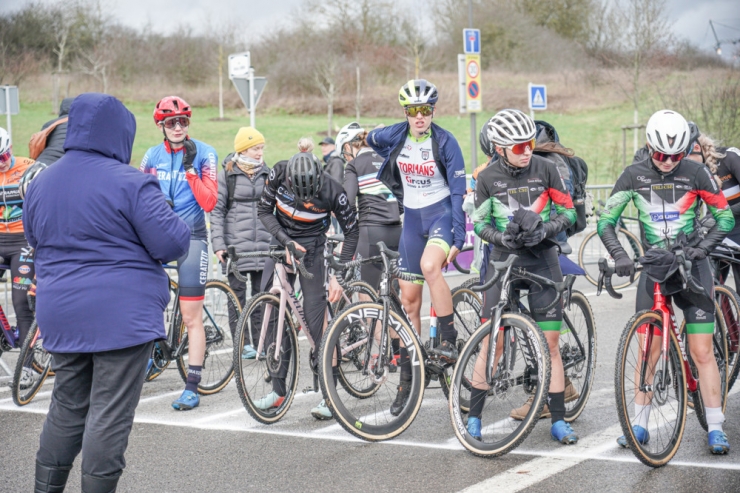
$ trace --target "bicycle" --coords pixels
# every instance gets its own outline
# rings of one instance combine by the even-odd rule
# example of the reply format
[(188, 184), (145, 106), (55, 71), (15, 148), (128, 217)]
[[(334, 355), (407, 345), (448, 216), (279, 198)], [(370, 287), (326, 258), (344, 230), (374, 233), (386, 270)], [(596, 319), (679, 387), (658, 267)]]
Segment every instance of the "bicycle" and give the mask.
[[(296, 296), (292, 284), (288, 282), (289, 267), (286, 260), (306, 279), (313, 278), (300, 261), (305, 254), (296, 252), (286, 259), (285, 247), (272, 246), (269, 251), (237, 254), (233, 246), (227, 249), (230, 270), (237, 278), (243, 279), (236, 268), (236, 259), (241, 258), (271, 258), (276, 265), (271, 290), (254, 295), (249, 305), (242, 313), (237, 324), (233, 357), (238, 394), (245, 408), (254, 419), (264, 424), (272, 424), (280, 420), (287, 412), (295, 396), (298, 384), (299, 352), (297, 332), (302, 329), (310, 346), (310, 361), (317, 352), (318, 341), (314, 341), (308, 328), (303, 309)], [(353, 376), (356, 363), (362, 356), (362, 347), (352, 347), (344, 353), (337, 377), (345, 389), (359, 396), (371, 395), (377, 389), (357, 386)], [(347, 284), (341, 301), (334, 305), (327, 301), (326, 316), (330, 320), (336, 310), (353, 301), (349, 297), (362, 294), (373, 300), (376, 295), (374, 289), (364, 282), (354, 281)], [(286, 395), (277, 405), (263, 410), (256, 405), (256, 400), (272, 392), (272, 375), (282, 370), (286, 375)], [(336, 245), (344, 240), (342, 235), (334, 235), (327, 238), (325, 254), (332, 258)], [(250, 360), (241, 358), (241, 348), (247, 343), (256, 348), (257, 358)], [(318, 376), (312, 364), (314, 375), (313, 387), (306, 387), (303, 392), (318, 391)], [(325, 271), (324, 284), (327, 289), (331, 273), (329, 267)], [(353, 346), (355, 334), (349, 334), (344, 344)], [(256, 330), (254, 319), (260, 320), (260, 328)], [(259, 334), (257, 342), (252, 339), (255, 333)]]
[[(611, 258), (599, 236), (597, 229), (586, 235), (582, 242), (578, 251), (578, 264), (585, 272), (586, 279), (593, 285), (597, 287), (599, 274), (598, 265), (599, 259), (604, 258)], [(626, 227), (625, 220), (638, 221), (635, 217), (620, 216), (616, 229), (617, 236), (625, 252), (635, 261), (645, 253), (640, 239)], [(617, 290), (622, 289), (632, 284), (640, 276), (637, 273), (634, 278), (612, 287)], [(596, 211), (596, 216), (599, 217), (603, 211)], [(605, 207), (604, 201), (599, 201), (600, 206)]]
[[(654, 284), (654, 305), (652, 309), (637, 312), (626, 325), (619, 343), (615, 373), (615, 389), (618, 415), (625, 438), (630, 449), (641, 462), (652, 467), (660, 467), (668, 463), (678, 450), (683, 436), (687, 413), (687, 392), (694, 404), (694, 410), (702, 427), (707, 431), (707, 422), (696, 369), (687, 347), (689, 343), (684, 321), (679, 331), (674, 315), (671, 296), (662, 294), (660, 282)], [(727, 392), (727, 372), (726, 359), (727, 351), (726, 328), (715, 301), (715, 327), (713, 339), (713, 347), (720, 374), (721, 394), (721, 409), (725, 412)], [(691, 275), (691, 263), (685, 259), (683, 252), (679, 250), (675, 253), (678, 261), (678, 273), (684, 290), (703, 293), (703, 288), (694, 281)], [(634, 406), (638, 401), (651, 406), (648, 425), (649, 439), (641, 441), (636, 437), (633, 427), (638, 418)], [(604, 258), (600, 262), (600, 275), (598, 293), (605, 287), (610, 296), (619, 299), (623, 296), (616, 292), (611, 284), (614, 268)]]
[(725, 285), (726, 279), (723, 274), (731, 264), (740, 263), (740, 249), (721, 243), (710, 255), (715, 281), (715, 297), (724, 320), (727, 331), (728, 351), (728, 391), (731, 390), (740, 372), (740, 366), (737, 362), (740, 358), (740, 298), (735, 290)]
[[(546, 312), (562, 301), (568, 306), (574, 298), (572, 287), (576, 277), (568, 274), (562, 282), (556, 282), (514, 266), (517, 256), (512, 254), (505, 261), (489, 263), (496, 272), (487, 283), (471, 288), (475, 291), (488, 291), (497, 281), (502, 280), (501, 298), (492, 311), (490, 319), (480, 326), (465, 345), (453, 375), (453, 387), (449, 402), (452, 423), (456, 436), (463, 446), (473, 454), (484, 457), (496, 457), (512, 451), (528, 436), (540, 418), (549, 390), (551, 369), (550, 354), (547, 342), (540, 328), (520, 302), (520, 290), (515, 281), (527, 280), (541, 287), (547, 286), (555, 288), (556, 298), (547, 306), (535, 311)], [(469, 400), (473, 387), (486, 391), (487, 400), (482, 412), (482, 421), (488, 424), (481, 429), (481, 438), (477, 439), (468, 433), (464, 416), (466, 410), (460, 403), (463, 396)], [(593, 363), (589, 367), (588, 386), (577, 399), (578, 403), (569, 410), (566, 419), (573, 421), (581, 412), (589, 395), (593, 374)], [(509, 413), (527, 399), (532, 398), (529, 413), (520, 421), (514, 421)], [(566, 372), (583, 362), (581, 354), (577, 359), (573, 358), (563, 361)], [(595, 342), (589, 346), (595, 348)]]
[[(233, 335), (229, 325), (229, 309), (241, 314), (240, 303), (230, 286), (223, 281), (210, 279), (206, 283), (203, 310), (203, 322), (206, 338), (206, 348), (202, 368), (201, 381), (198, 386), (198, 392), (203, 395), (210, 395), (218, 392), (224, 388), (234, 375), (232, 356)], [(188, 338), (187, 329), (182, 320), (179, 303), (180, 298), (178, 285), (169, 275), (170, 302), (165, 312), (165, 326), (167, 330), (166, 338), (156, 342), (152, 351), (152, 363), (146, 374), (145, 381), (152, 381), (164, 371), (172, 361), (176, 361), (178, 371), (183, 381), (187, 383), (188, 361)], [(165, 270), (177, 269), (172, 265), (164, 265)]]

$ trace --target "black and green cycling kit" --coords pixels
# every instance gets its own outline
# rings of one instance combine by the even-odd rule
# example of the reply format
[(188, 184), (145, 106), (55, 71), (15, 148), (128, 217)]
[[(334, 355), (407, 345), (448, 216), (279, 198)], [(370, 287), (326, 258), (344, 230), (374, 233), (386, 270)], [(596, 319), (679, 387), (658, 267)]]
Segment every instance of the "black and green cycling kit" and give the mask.
[[(710, 253), (721, 242), (734, 225), (733, 215), (718, 185), (705, 165), (688, 159), (682, 159), (671, 172), (662, 173), (653, 164), (650, 156), (644, 156), (625, 169), (615, 185), (598, 222), (597, 231), (609, 253), (615, 259), (627, 255), (617, 237), (616, 226), (623, 211), (631, 201), (637, 209), (645, 249), (668, 247), (666, 240), (673, 242), (681, 231), (690, 237), (698, 228), (697, 217), (702, 200), (717, 222), (703, 237), (698, 239), (698, 247)], [(688, 333), (711, 333), (713, 329), (713, 318), (694, 306), (681, 306), (687, 321)], [(694, 275), (711, 296), (711, 278), (704, 271), (710, 267), (707, 260), (694, 261), (694, 270), (699, 269)], [(638, 288), (636, 303), (638, 310), (652, 307), (652, 286), (648, 282), (645, 288)]]

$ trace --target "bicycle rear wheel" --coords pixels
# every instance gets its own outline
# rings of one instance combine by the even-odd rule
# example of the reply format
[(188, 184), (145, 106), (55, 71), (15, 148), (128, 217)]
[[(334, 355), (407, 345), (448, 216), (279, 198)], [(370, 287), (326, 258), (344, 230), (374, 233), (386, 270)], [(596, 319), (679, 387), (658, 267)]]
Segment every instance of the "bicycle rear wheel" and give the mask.
[[(165, 338), (168, 341), (169, 334), (173, 327), (180, 327), (181, 323), (178, 310), (176, 309), (178, 284), (170, 278), (169, 283), (169, 290), (170, 298), (164, 314), (165, 318), (164, 325), (166, 333)], [(170, 360), (166, 358), (164, 353), (160, 346), (161, 342), (158, 341), (153, 345), (151, 359), (153, 363), (149, 366), (145, 375), (145, 381), (148, 382), (153, 380), (163, 373), (165, 369), (169, 366)]]
[[(253, 418), (263, 424), (272, 424), (280, 420), (287, 412), (295, 395), (298, 382), (299, 350), (291, 310), (287, 309), (284, 314), (282, 341), (281, 346), (277, 348), (276, 341), (280, 302), (279, 296), (264, 292), (255, 295), (247, 308), (242, 312), (237, 325), (233, 354), (237, 391), (244, 407)], [(262, 354), (258, 354), (255, 359), (242, 359), (242, 348), (252, 341), (251, 333), (260, 334), (263, 323), (267, 324)], [(284, 374), (286, 394), (274, 403), (266, 403), (265, 398), (273, 392), (272, 375)], [(258, 342), (253, 346), (258, 350)], [(279, 359), (275, 360), (276, 352)]]
[[(592, 285), (597, 285), (599, 274), (599, 268), (598, 263), (599, 259), (606, 257), (608, 253), (596, 231), (592, 231), (584, 239), (578, 251), (578, 264), (586, 273), (586, 278)], [(617, 229), (617, 236), (622, 247), (633, 260), (636, 260), (643, 255), (643, 248), (638, 237), (631, 232), (623, 228)], [(629, 278), (620, 278), (613, 285), (615, 289), (623, 289), (631, 284)], [(636, 271), (634, 279), (636, 282), (639, 277), (641, 271)]]
[[(458, 287), (452, 290), (452, 295), (454, 322), (457, 333), (456, 346), (460, 354), (465, 344), (470, 337), (481, 324), (481, 319), (482, 301), (479, 294), (467, 288)], [(444, 373), (439, 379), (442, 390), (446, 399), (449, 399), (449, 389), (454, 367), (450, 366), (445, 369)], [(460, 405), (466, 410), (469, 404), (464, 398)]]
[[(233, 310), (237, 313), (241, 313), (241, 307), (235, 292), (225, 283), (218, 280), (208, 280), (206, 285), (202, 317), (206, 338), (206, 348), (198, 390), (199, 394), (208, 395), (216, 393), (225, 387), (234, 375), (233, 358), (233, 336), (229, 323), (229, 310)], [(183, 380), (187, 382), (188, 358), (188, 352), (184, 350), (177, 360), (178, 369)], [(182, 323), (179, 336), (182, 340), (187, 337), (187, 328)]]
[(52, 356), (43, 348), (43, 339), (40, 334), (37, 323), (34, 321), (22, 346), (15, 370), (12, 383), (12, 400), (18, 406), (24, 406), (30, 403), (39, 391), (50, 372)]
[[(508, 453), (522, 443), (536, 425), (546, 401), (550, 380), (550, 354), (544, 334), (530, 316), (519, 314), (504, 314), (501, 321), (504, 331), (496, 329), (498, 360), (493, 368), (493, 385), (487, 384), (485, 374), (490, 338), (492, 333), (490, 320), (478, 328), (465, 345), (453, 373), (449, 403), (452, 423), (456, 436), (463, 446), (473, 454), (484, 457), (495, 457)], [(467, 432), (466, 422), (463, 416), (466, 412), (461, 404), (466, 400), (473, 408), (482, 406), (480, 417), (482, 425), (480, 441)], [(523, 420), (518, 421), (510, 418), (510, 412), (529, 398), (533, 399), (530, 410)], [(484, 403), (471, 402), (471, 396), (474, 386), (484, 391)]]
[(736, 292), (731, 288), (725, 285), (715, 286), (715, 298), (724, 322), (728, 347), (727, 356), (727, 391), (729, 392), (736, 381), (740, 368), (738, 362), (740, 351), (740, 298)]
[[(672, 331), (662, 335), (670, 337), (667, 356), (661, 350), (662, 337), (655, 335), (656, 331), (663, 331), (661, 315), (652, 311), (644, 310), (635, 314), (628, 323), (621, 337), (618, 349), (615, 373), (615, 386), (617, 409), (621, 426), (629, 448), (640, 461), (651, 467), (660, 467), (668, 463), (678, 450), (685, 427), (687, 410), (687, 396), (686, 381), (679, 343)], [(644, 339), (652, 331), (653, 336), (645, 369), (644, 385), (649, 385), (651, 390), (641, 387), (642, 349)], [(638, 441), (632, 427), (640, 422), (649, 431), (649, 438), (644, 444)], [(635, 405), (643, 406), (650, 405), (649, 409), (642, 407), (639, 414)]]
[(563, 323), (559, 340), (560, 352), (566, 378), (566, 386), (569, 381), (578, 396), (569, 395), (566, 390), (566, 410), (565, 421), (570, 422), (575, 421), (583, 411), (590, 395), (595, 374), (595, 368), (597, 348), (594, 316), (589, 302), (584, 294), (579, 291), (572, 291), (570, 306), (564, 306), (563, 315)]
[[(398, 436), (410, 426), (418, 413), (423, 398), (425, 372), (422, 348), (415, 334), (401, 315), (392, 310), (388, 315), (388, 327), (382, 327), (383, 305), (369, 302), (360, 302), (349, 306), (335, 318), (325, 332), (319, 352), (319, 380), (326, 403), (341, 426), (354, 436), (369, 441), (387, 440)], [(343, 387), (335, 385), (332, 374), (332, 366), (336, 354), (343, 354), (347, 352), (346, 340), (353, 331), (362, 331), (367, 334), (362, 368), (368, 367), (367, 374), (359, 373), (354, 387), (377, 387), (370, 397), (359, 399), (345, 391)], [(401, 339), (401, 345), (408, 349), (411, 368), (411, 381), (407, 383), (410, 394), (405, 404), (395, 416), (389, 411), (396, 397), (402, 370), (392, 372), (390, 366), (390, 337), (396, 334)], [(378, 346), (380, 338), (370, 333), (379, 329), (388, 330), (388, 342), (385, 354), (380, 354)]]

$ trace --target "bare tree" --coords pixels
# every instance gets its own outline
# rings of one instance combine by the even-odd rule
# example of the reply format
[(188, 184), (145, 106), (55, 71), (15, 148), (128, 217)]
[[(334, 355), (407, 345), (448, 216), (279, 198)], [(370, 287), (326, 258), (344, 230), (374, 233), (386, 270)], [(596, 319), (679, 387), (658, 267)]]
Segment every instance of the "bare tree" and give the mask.
[(403, 34), (402, 41), (404, 50), (404, 54), (401, 58), (409, 65), (413, 66), (414, 72), (414, 79), (418, 79), (420, 71), (424, 68), (428, 58), (428, 52), (427, 48), (430, 40), (426, 37), (417, 17), (411, 17), (405, 16), (401, 22), (401, 31)]
[(109, 67), (112, 63), (114, 38), (113, 34), (115, 30), (109, 15), (104, 13), (104, 7), (101, 0), (91, 0), (85, 5), (81, 5), (77, 16), (79, 29), (81, 33), (78, 45), (78, 51), (77, 67), (81, 73), (92, 76), (101, 83), (103, 94), (108, 92)]
[(52, 51), (56, 58), (56, 68), (52, 71), (53, 82), (52, 105), (52, 111), (56, 112), (59, 108), (61, 79), (63, 74), (67, 73), (65, 63), (70, 54), (71, 46), (73, 43), (73, 31), (78, 19), (77, 4), (73, 2), (60, 3), (52, 7), (52, 21), (49, 27), (53, 34), (54, 38), (54, 43)]
[(324, 58), (316, 61), (313, 72), (315, 85), (319, 89), (326, 101), (327, 105), (327, 109), (328, 127), (327, 136), (333, 135), (333, 118), (334, 106), (336, 97), (342, 86), (342, 81), (339, 70), (341, 61), (340, 57), (335, 54), (327, 54)]

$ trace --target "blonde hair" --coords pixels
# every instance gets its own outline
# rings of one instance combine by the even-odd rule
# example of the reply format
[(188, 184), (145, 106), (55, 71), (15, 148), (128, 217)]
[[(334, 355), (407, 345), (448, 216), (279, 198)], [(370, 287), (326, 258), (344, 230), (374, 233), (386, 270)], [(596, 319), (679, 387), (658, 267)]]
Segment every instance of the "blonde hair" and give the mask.
[(700, 134), (697, 140), (701, 147), (705, 162), (707, 166), (714, 175), (717, 171), (718, 162), (725, 157), (725, 154), (720, 153), (716, 148), (718, 143), (706, 134)]
[(310, 153), (314, 150), (315, 145), (313, 139), (309, 137), (304, 137), (299, 140), (297, 145), (299, 152), (303, 152)]

